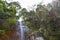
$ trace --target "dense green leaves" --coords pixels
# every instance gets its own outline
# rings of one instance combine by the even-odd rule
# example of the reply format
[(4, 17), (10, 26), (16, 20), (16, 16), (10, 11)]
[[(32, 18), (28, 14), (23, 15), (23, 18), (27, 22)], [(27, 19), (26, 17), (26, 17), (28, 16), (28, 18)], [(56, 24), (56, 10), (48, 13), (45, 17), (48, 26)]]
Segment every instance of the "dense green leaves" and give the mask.
[(55, 6), (57, 7), (53, 7), (54, 5), (53, 6), (49, 4), (50, 5), (44, 6), (40, 4), (40, 5), (37, 6), (36, 11), (33, 10), (29, 11), (29, 12), (25, 10), (26, 11), (21, 11), (22, 16), (21, 14), (22, 17), (23, 15), (23, 21), (28, 28), (30, 28), (30, 31), (34, 32), (34, 31), (38, 30), (44, 35), (43, 38), (44, 36), (46, 40), (60, 40), (59, 36), (60, 38), (60, 8), (59, 10), (60, 7)]
[(16, 16), (17, 11), (21, 8), (21, 7), (18, 2), (13, 2), (7, 3), (9, 2), (5, 1), (0, 0), (0, 30), (9, 30), (14, 29), (12, 28), (16, 25), (16, 21), (20, 18)]
[[(19, 19), (19, 17), (22, 17), (23, 18), (23, 22), (27, 27), (30, 28), (30, 32), (39, 31), (43, 34), (43, 37), (45, 37), (46, 40), (60, 40), (59, 36), (60, 37), (60, 7), (57, 7), (57, 6), (55, 7), (55, 5), (52, 6), (52, 5), (49, 4), (50, 5), (44, 6), (40, 4), (37, 6), (36, 10), (34, 11), (35, 10), (27, 11), (25, 8), (23, 8), (20, 10), (19, 15), (16, 15), (17, 12), (21, 7), (18, 2), (10, 2), (9, 4), (7, 1), (2, 1), (2, 0), (0, 0), (0, 30), (2, 30), (0, 32), (2, 31), (2, 32), (5, 32), (6, 30), (12, 30), (14, 26), (15, 28), (16, 22)], [(53, 6), (54, 6), (54, 7)]]

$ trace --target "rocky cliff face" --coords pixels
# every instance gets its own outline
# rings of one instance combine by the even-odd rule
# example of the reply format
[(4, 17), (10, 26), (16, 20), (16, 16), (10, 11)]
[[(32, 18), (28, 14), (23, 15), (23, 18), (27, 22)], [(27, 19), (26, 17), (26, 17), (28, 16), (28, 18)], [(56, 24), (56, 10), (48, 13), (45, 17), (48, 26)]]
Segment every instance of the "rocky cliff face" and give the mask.
[(20, 40), (20, 29), (19, 25), (20, 25), (18, 21), (16, 25), (12, 30), (7, 30), (5, 33), (5, 35), (1, 35), (0, 38), (0, 40)]

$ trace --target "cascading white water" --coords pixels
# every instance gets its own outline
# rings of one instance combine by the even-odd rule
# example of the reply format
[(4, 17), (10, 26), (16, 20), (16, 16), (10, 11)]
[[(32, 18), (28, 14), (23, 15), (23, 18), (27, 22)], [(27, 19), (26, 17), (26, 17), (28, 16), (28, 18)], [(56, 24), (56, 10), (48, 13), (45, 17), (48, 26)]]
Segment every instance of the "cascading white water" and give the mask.
[(22, 21), (18, 21), (20, 22), (20, 28), (21, 36), (21, 40), (25, 40), (25, 35), (23, 34), (29, 30), (29, 29), (24, 25)]
[(24, 40), (24, 27), (22, 23), (22, 21), (20, 21), (20, 25), (21, 33), (21, 40)]

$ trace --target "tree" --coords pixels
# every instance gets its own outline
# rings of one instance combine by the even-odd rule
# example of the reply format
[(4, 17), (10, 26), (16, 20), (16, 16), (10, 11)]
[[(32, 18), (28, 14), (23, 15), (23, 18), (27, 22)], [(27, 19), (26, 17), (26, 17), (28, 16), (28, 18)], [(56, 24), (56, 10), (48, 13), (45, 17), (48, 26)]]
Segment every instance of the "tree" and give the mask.
[[(36, 11), (32, 10), (28, 12), (28, 11), (26, 11), (22, 14), (23, 17), (23, 21), (27, 27), (29, 27), (31, 31), (33, 31), (33, 32), (36, 31), (36, 29), (39, 30), (43, 34), (43, 37), (45, 37), (46, 40), (60, 40), (59, 36), (60, 37), (60, 6), (59, 7), (58, 6), (53, 7), (54, 5), (53, 6), (50, 4), (47, 7), (40, 4), (37, 6)], [(23, 14), (25, 14), (23, 15)], [(56, 5), (56, 4), (55, 4)], [(25, 15), (25, 16), (24, 15)]]
[(8, 3), (7, 1), (1, 0), (0, 1), (0, 35), (7, 35), (5, 33), (10, 30), (14, 30), (14, 28), (16, 25), (17, 20), (19, 19), (19, 15), (17, 16), (16, 14), (17, 12), (21, 7), (18, 2), (12, 2)]

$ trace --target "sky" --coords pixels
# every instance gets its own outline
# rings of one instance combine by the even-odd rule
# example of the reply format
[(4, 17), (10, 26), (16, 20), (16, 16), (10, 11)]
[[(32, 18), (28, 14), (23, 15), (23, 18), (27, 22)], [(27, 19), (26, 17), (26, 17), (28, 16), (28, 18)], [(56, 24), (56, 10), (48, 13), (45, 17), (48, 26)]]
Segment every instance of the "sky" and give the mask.
[[(52, 0), (9, 0), (7, 0), (12, 2), (13, 1), (18, 1), (20, 4), (22, 8), (30, 9), (35, 7), (32, 6), (39, 4), (41, 1), (43, 1), (43, 2), (46, 6), (47, 4), (52, 2)], [(22, 21), (22, 18), (20, 18), (19, 21)]]
[(53, 1), (51, 0), (7, 0), (10, 1), (18, 1), (20, 4), (22, 8), (27, 8), (27, 9), (32, 7), (33, 6), (38, 4), (42, 1), (45, 3), (43, 4), (47, 4)]

